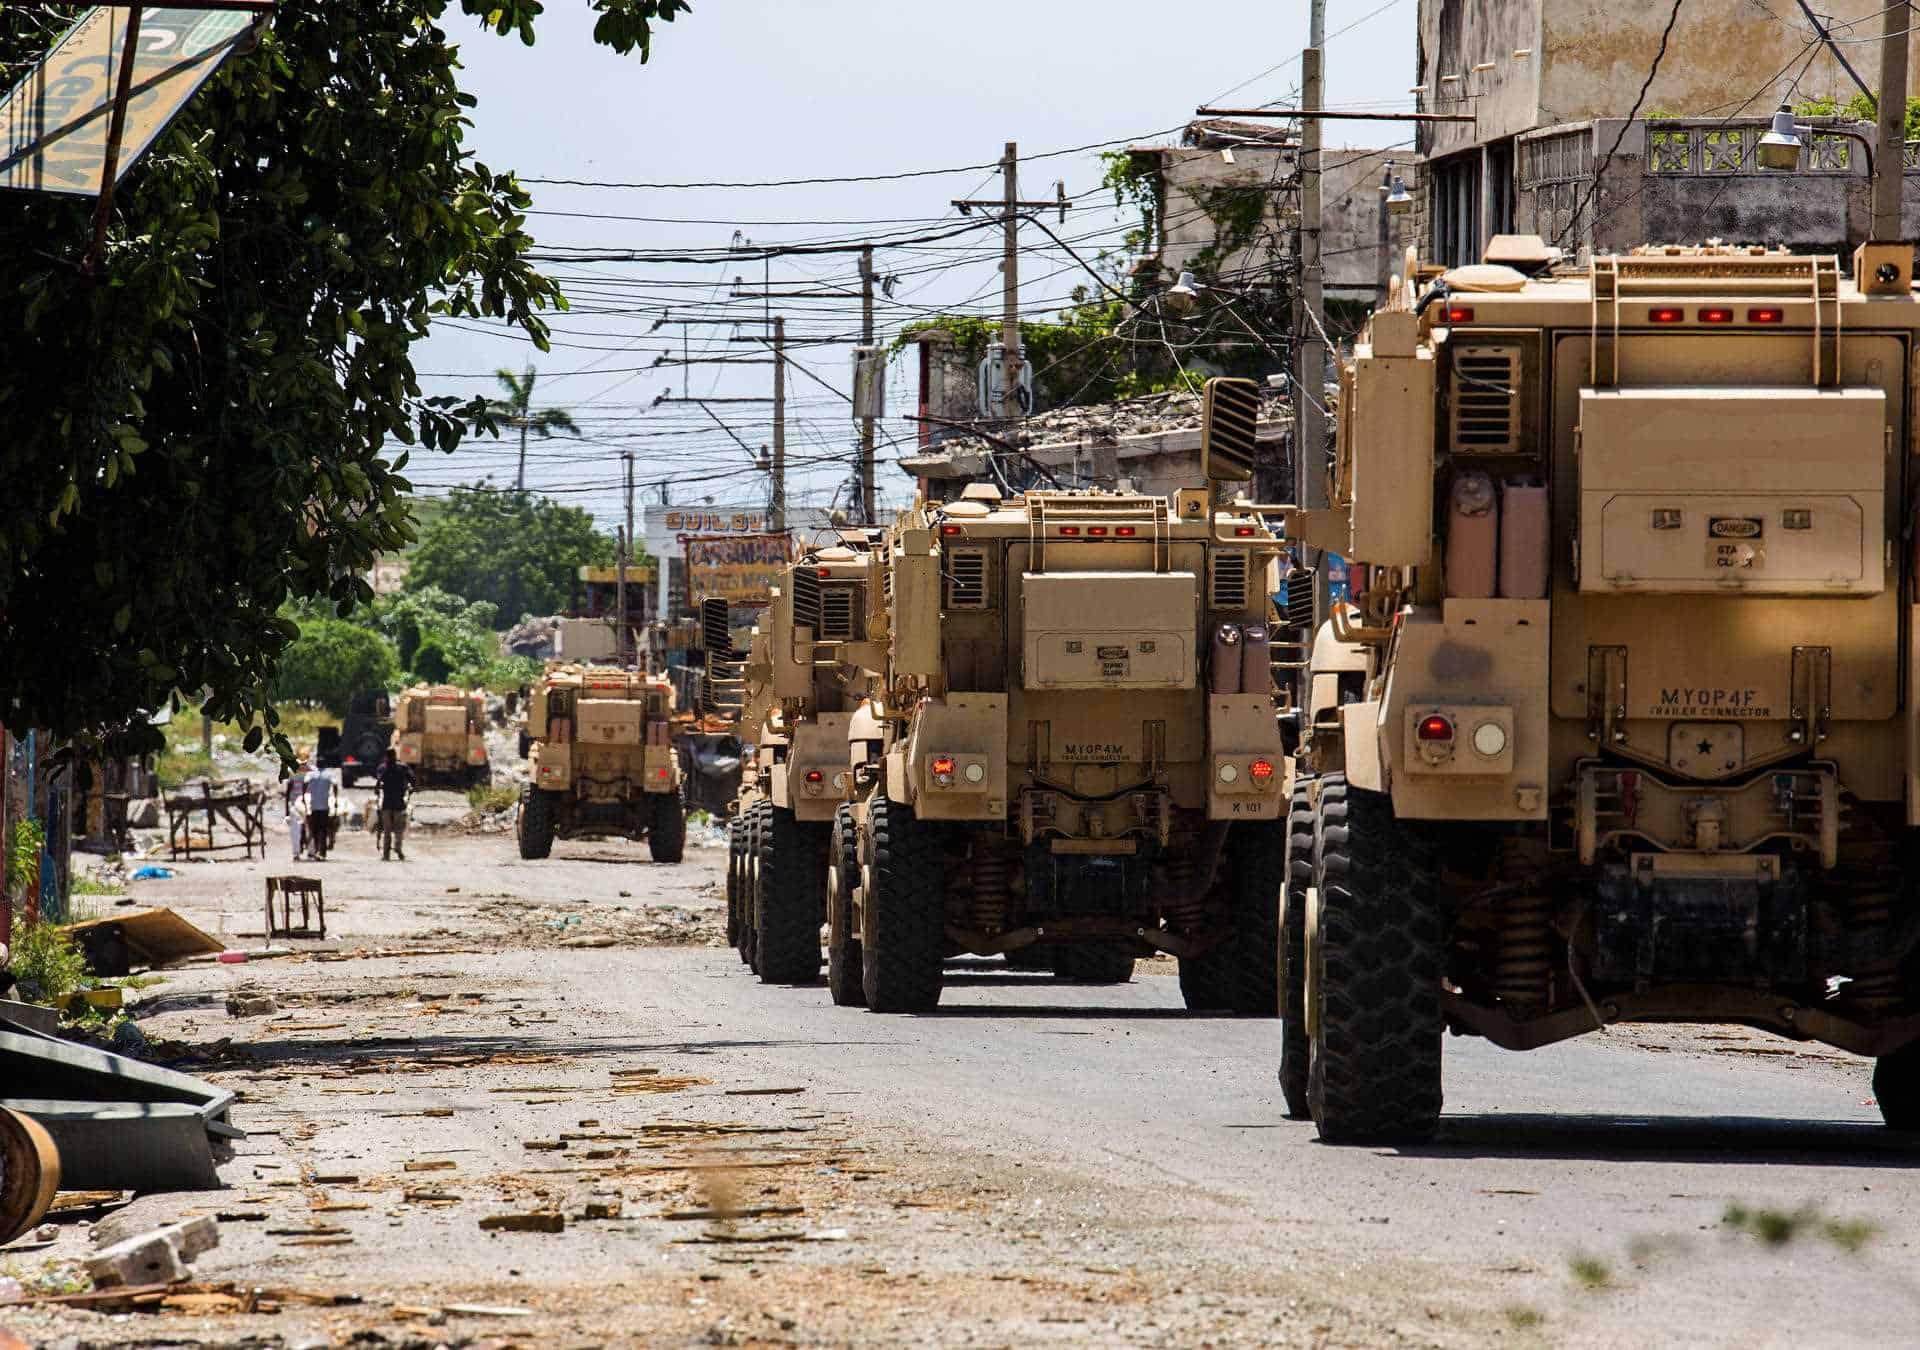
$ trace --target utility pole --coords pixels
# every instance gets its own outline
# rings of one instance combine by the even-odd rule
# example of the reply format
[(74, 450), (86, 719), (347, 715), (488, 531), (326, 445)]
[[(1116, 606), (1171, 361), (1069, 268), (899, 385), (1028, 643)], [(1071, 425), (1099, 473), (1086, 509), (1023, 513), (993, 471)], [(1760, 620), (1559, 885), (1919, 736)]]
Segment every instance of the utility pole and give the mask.
[[(1309, 509), (1325, 506), (1324, 453), (1326, 429), (1322, 403), (1326, 349), (1319, 332), (1323, 324), (1320, 152), (1322, 140), (1321, 120), (1316, 117), (1302, 118), (1300, 159), (1301, 209), (1298, 287), (1294, 296), (1295, 366), (1293, 385), (1295, 471), (1298, 502)], [(1302, 55), (1302, 111), (1318, 112), (1323, 104), (1322, 47), (1324, 40), (1325, 0), (1310, 0), (1309, 45)]]
[(772, 320), (774, 353), (772, 484), (770, 518), (773, 533), (782, 533), (786, 527), (785, 447), (785, 391), (784, 316), (774, 316)]
[[(875, 424), (870, 397), (862, 411), (860, 437), (860, 495), (863, 525), (876, 524), (875, 477)], [(870, 362), (878, 359), (873, 353), (875, 339), (873, 246), (869, 244), (863, 246), (861, 256), (862, 304), (862, 345), (868, 349)]]
[(617, 557), (616, 588), (616, 603), (618, 622), (616, 650), (618, 663), (624, 667), (628, 664), (630, 624), (628, 615), (626, 577), (633, 535), (634, 495), (634, 454), (630, 450), (622, 453), (624, 468), (625, 525), (620, 537), (620, 545)]
[[(1308, 509), (1322, 509), (1328, 504), (1324, 459), (1327, 434), (1324, 409), (1326, 346), (1321, 336), (1324, 326), (1322, 259), (1321, 118), (1309, 115), (1301, 119), (1299, 283), (1294, 298), (1295, 368), (1293, 383), (1293, 441), (1297, 503)], [(1325, 0), (1310, 0), (1308, 48), (1302, 54), (1302, 112), (1317, 113), (1323, 109), (1322, 50), (1325, 38)], [(1326, 566), (1316, 550), (1304, 561), (1313, 567), (1316, 623), (1328, 613), (1329, 592)]]
[(1878, 147), (1875, 159), (1872, 239), (1895, 242), (1903, 238), (1902, 201), (1909, 48), (1909, 32), (1916, 14), (1906, 3), (1887, 6), (1882, 16), (1880, 95), (1877, 101)]
[(1004, 419), (1013, 420), (1022, 414), (1017, 391), (1022, 361), (1019, 319), (1017, 142), (1007, 142), (1002, 160), (1003, 194), (1003, 363), (1001, 414)]
[(1019, 397), (1019, 380), (1022, 364), (1019, 319), (1018, 233), (1019, 211), (1026, 209), (1059, 209), (1061, 222), (1072, 204), (1066, 200), (1063, 184), (1057, 186), (1054, 201), (1023, 201), (1019, 199), (1017, 142), (1006, 142), (1000, 165), (1003, 179), (1001, 199), (957, 199), (952, 203), (967, 215), (974, 208), (1001, 208), (1003, 231), (1003, 264), (1002, 389), (999, 412), (1004, 419), (1015, 420), (1024, 414)]

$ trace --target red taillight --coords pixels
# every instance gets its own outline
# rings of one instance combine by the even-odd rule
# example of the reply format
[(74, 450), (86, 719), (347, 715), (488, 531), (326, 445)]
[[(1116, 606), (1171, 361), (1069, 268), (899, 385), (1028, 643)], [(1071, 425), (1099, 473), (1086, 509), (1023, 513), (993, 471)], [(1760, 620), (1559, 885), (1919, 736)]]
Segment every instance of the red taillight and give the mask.
[(1061, 526), (1059, 532), (1061, 536), (1070, 537), (1077, 537), (1082, 533), (1081, 528), (1077, 526)]
[(1235, 537), (1253, 537), (1256, 533), (1255, 527), (1248, 525), (1235, 526), (1234, 533)]
[(1649, 322), (1661, 324), (1668, 324), (1684, 322), (1685, 317), (1685, 310), (1675, 307), (1662, 307), (1649, 310)]
[(808, 771), (805, 775), (805, 781), (810, 784), (816, 784), (824, 781), (824, 773), (820, 770), (817, 769)]
[(1264, 783), (1272, 777), (1274, 770), (1273, 763), (1263, 758), (1254, 760), (1249, 767), (1249, 773), (1254, 781)]
[(831, 577), (831, 572), (829, 568), (825, 567), (821, 567), (816, 570), (816, 576), (823, 579)]
[(1462, 323), (1474, 321), (1475, 313), (1473, 307), (1455, 306), (1450, 308), (1445, 312), (1448, 323)]
[(1734, 311), (1730, 308), (1710, 307), (1701, 309), (1698, 313), (1698, 318), (1701, 323), (1722, 324), (1731, 324), (1734, 319)]
[(1115, 528), (1114, 534), (1119, 537), (1134, 537), (1137, 532), (1136, 527), (1132, 526), (1120, 526)]
[(954, 758), (950, 756), (936, 756), (931, 763), (931, 771), (937, 775), (950, 775), (954, 773), (956, 765)]
[(962, 534), (962, 527), (955, 525), (949, 524), (941, 526), (940, 532), (943, 537), (952, 537)]
[(1417, 739), (1429, 742), (1453, 740), (1454, 735), (1454, 726), (1450, 719), (1441, 714), (1431, 714), (1422, 719), (1416, 729)]
[(1089, 537), (1105, 537), (1108, 533), (1108, 527), (1100, 526), (1092, 526), (1087, 529), (1087, 533)]
[(1747, 310), (1747, 318), (1750, 323), (1763, 324), (1778, 324), (1784, 322), (1784, 310), (1780, 308), (1755, 308)]

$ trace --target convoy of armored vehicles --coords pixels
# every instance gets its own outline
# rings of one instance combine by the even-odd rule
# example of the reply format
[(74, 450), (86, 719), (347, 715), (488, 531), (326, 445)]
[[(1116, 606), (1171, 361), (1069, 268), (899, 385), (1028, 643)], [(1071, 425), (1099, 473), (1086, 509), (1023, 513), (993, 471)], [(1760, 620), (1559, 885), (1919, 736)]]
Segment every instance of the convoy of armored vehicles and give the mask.
[[(1439, 1123), (1444, 1036), (1473, 1035), (1522, 1051), (1626, 1022), (1736, 1023), (1876, 1058), (1874, 1093), (1889, 1125), (1920, 1129), (1920, 415), (1920, 314), (1910, 245), (1868, 243), (1845, 277), (1837, 259), (1756, 248), (1651, 248), (1569, 269), (1532, 237), (1500, 237), (1489, 265), (1407, 270), (1341, 369), (1323, 506), (1248, 501), (1258, 397), (1250, 381), (1209, 382), (1196, 484), (1167, 496), (974, 485), (813, 549), (784, 568), (743, 649), (724, 601), (702, 609), (699, 715), (730, 720), (746, 752), (728, 819), (728, 939), (763, 982), (826, 983), (835, 1004), (909, 1013), (938, 1004), (948, 958), (969, 953), (1087, 983), (1125, 982), (1141, 956), (1173, 956), (1188, 1008), (1278, 1018), (1282, 1096), (1330, 1142), (1416, 1141)], [(531, 697), (532, 776), (519, 815), (522, 856), (545, 857), (554, 837), (624, 833), (677, 862), (685, 830), (667, 679), (602, 667), (555, 666)], [(439, 709), (468, 716), (457, 689), (402, 695), (394, 733), (403, 753)], [(464, 744), (437, 761), (423, 743), (414, 761), (455, 773), (485, 764)], [(1350, 589), (1330, 602), (1312, 567), (1344, 559)]]
[[(1740, 247), (1657, 248), (1560, 271), (1538, 240), (1503, 239), (1504, 265), (1420, 270), (1370, 322), (1342, 371), (1325, 507), (1238, 499), (1233, 398), (1203, 436), (1206, 483), (1164, 499), (1117, 493), (969, 490), (793, 563), (735, 668), (755, 756), (730, 824), (729, 930), (744, 959), (768, 982), (816, 979), (823, 928), (831, 997), (885, 1012), (932, 1008), (948, 956), (987, 953), (1084, 981), (1126, 980), (1137, 955), (1175, 955), (1189, 1007), (1279, 1016), (1284, 1100), (1331, 1141), (1418, 1140), (1437, 1126), (1447, 1032), (1524, 1050), (1623, 1022), (1737, 1023), (1876, 1057), (1875, 1094), (1890, 1125), (1920, 1128), (1920, 695), (1916, 331), (1910, 247), (1867, 244), (1847, 280), (1835, 259)], [(1304, 562), (1323, 552), (1346, 560), (1352, 593), (1311, 608)]]

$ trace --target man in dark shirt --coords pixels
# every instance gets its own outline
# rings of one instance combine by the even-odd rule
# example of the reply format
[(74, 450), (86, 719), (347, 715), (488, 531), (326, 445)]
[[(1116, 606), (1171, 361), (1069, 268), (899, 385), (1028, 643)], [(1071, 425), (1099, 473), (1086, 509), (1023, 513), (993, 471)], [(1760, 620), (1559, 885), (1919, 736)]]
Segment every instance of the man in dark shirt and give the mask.
[(406, 827), (408, 798), (415, 783), (415, 775), (412, 769), (399, 761), (390, 748), (383, 756), (375, 775), (376, 790), (379, 797), (379, 827), (383, 861), (394, 855), (404, 862), (404, 832)]

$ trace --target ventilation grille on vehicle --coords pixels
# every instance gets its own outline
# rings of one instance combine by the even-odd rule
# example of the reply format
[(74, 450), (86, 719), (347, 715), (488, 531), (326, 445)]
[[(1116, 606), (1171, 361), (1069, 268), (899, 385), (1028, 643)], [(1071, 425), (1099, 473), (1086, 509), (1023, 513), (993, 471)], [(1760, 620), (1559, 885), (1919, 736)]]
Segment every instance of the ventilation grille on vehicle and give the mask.
[(1209, 583), (1209, 607), (1218, 610), (1241, 610), (1248, 604), (1249, 556), (1245, 550), (1217, 550), (1212, 553)]
[(820, 591), (821, 604), (819, 625), (816, 631), (818, 640), (829, 642), (851, 641), (855, 635), (857, 586), (848, 584), (824, 586)]
[(1315, 573), (1312, 569), (1293, 568), (1289, 570), (1284, 579), (1286, 624), (1293, 628), (1310, 630), (1314, 627)]
[(732, 658), (732, 642), (729, 624), (729, 603), (724, 597), (707, 597), (700, 602), (700, 633), (703, 650), (716, 656), (723, 661)]
[(1520, 352), (1513, 348), (1467, 348), (1457, 349), (1453, 356), (1451, 379), (1451, 447), (1457, 452), (1499, 453), (1519, 450), (1520, 411), (1519, 406)]
[(948, 609), (985, 609), (988, 603), (986, 551), (975, 549), (951, 549), (946, 553), (943, 574), (945, 585), (944, 607)]
[(822, 628), (822, 589), (819, 578), (810, 566), (798, 566), (789, 570), (788, 575), (792, 601), (793, 624), (797, 627), (804, 626), (811, 629), (818, 639)]

